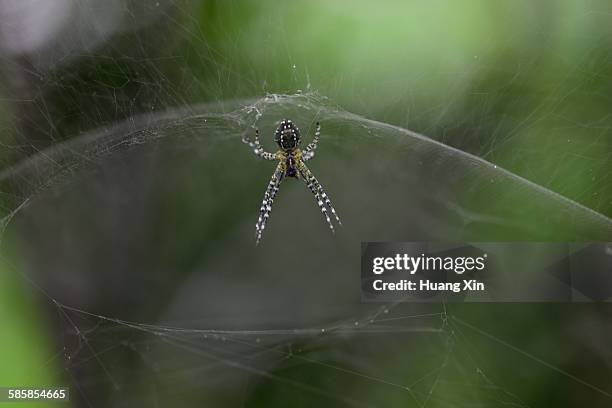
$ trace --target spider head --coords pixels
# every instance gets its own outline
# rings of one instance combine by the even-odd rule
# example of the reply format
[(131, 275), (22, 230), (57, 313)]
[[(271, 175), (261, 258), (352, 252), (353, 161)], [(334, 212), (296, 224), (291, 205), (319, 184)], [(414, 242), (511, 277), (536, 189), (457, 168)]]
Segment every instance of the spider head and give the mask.
[(299, 129), (289, 120), (284, 120), (280, 122), (280, 123), (275, 133), (275, 141), (279, 146), (281, 150), (286, 151), (291, 151), (297, 149), (301, 141), (300, 138)]

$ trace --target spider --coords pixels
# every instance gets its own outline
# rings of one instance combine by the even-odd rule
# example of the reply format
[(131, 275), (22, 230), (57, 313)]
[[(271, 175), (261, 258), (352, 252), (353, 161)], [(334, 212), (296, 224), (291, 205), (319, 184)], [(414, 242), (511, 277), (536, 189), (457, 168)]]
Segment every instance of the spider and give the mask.
[(338, 216), (322, 186), (304, 163), (314, 157), (320, 136), (320, 125), (317, 121), (314, 139), (303, 151), (299, 148), (301, 141), (299, 130), (290, 120), (285, 119), (280, 122), (276, 131), (274, 139), (280, 149), (275, 153), (266, 152), (260, 144), (259, 135), (259, 129), (255, 129), (255, 141), (245, 136), (242, 140), (253, 149), (254, 154), (260, 158), (272, 161), (276, 160), (278, 163), (265, 192), (258, 220), (256, 224), (256, 243), (259, 244), (267, 221), (270, 215), (273, 202), (278, 192), (282, 180), (287, 177), (295, 178), (304, 181), (309, 189), (313, 194), (321, 211), (333, 234), (335, 230), (329, 212), (333, 214), (338, 224), (342, 225)]

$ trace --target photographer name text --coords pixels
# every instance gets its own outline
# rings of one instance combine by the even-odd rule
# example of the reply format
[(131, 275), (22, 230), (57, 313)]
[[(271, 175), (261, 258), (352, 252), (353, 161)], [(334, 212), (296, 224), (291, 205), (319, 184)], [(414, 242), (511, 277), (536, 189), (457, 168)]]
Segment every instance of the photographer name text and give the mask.
[(411, 280), (404, 279), (394, 282), (386, 282), (380, 279), (378, 279), (373, 281), (372, 287), (376, 291), (403, 291), (436, 292), (452, 292), (457, 293), (462, 292), (485, 291), (485, 285), (483, 282), (473, 279), (465, 279), (460, 282), (445, 282), (431, 281), (427, 279)]

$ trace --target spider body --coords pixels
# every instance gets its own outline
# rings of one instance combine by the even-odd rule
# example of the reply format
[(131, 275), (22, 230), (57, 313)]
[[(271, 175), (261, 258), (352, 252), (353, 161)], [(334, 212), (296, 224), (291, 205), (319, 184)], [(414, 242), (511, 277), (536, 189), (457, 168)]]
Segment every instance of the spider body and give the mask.
[(290, 120), (284, 120), (280, 122), (280, 123), (275, 133), (275, 141), (279, 146), (280, 149), (286, 152), (295, 152), (298, 148), (301, 142), (299, 130)]
[(301, 159), (296, 159), (296, 158), (292, 152), (291, 154), (287, 155), (286, 159), (284, 159), (285, 164), (284, 166), (285, 176), (288, 177), (298, 178), (298, 174), (297, 161)]
[(266, 160), (278, 161), (276, 169), (272, 176), (265, 193), (256, 227), (256, 242), (259, 243), (271, 212), (272, 204), (283, 179), (288, 177), (302, 180), (313, 194), (319, 207), (327, 222), (332, 232), (334, 232), (334, 226), (328, 212), (334, 216), (337, 223), (341, 225), (339, 218), (322, 186), (304, 163), (314, 157), (320, 135), (320, 125), (317, 121), (314, 139), (303, 151), (299, 148), (301, 141), (299, 129), (289, 120), (281, 120), (273, 138), (280, 148), (276, 153), (266, 152), (260, 145), (258, 128), (255, 132), (255, 141), (250, 140), (247, 136), (242, 140), (249, 145), (257, 156)]
[(299, 130), (290, 120), (283, 120), (280, 123), (275, 133), (274, 139), (280, 149), (276, 154), (278, 159), (284, 163), (283, 169), (286, 177), (298, 178), (297, 162), (301, 159), (301, 152), (299, 148), (301, 141)]

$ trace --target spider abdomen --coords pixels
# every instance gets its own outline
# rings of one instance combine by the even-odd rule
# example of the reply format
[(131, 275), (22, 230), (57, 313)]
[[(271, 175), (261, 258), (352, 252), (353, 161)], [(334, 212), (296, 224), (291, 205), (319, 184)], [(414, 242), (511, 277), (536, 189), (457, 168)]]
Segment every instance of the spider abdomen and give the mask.
[(289, 120), (284, 120), (280, 122), (280, 123), (275, 133), (275, 142), (279, 145), (280, 149), (286, 152), (290, 152), (295, 151), (298, 147), (300, 143), (300, 136), (299, 129)]

